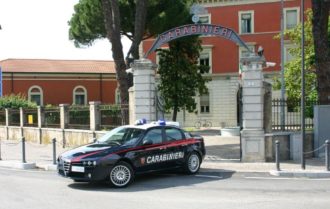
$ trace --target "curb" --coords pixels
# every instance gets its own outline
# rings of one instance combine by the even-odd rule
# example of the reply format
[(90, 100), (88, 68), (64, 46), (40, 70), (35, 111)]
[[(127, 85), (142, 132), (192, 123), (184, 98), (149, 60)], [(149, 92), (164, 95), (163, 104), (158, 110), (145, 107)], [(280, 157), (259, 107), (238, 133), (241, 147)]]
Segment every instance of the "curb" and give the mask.
[(42, 169), (46, 171), (57, 171), (57, 164), (53, 165), (55, 164), (37, 164), (36, 167), (40, 169)]
[(17, 161), (0, 161), (0, 166), (3, 167), (19, 169), (27, 170), (28, 169), (35, 169), (36, 167), (36, 163), (24, 163)]
[(272, 175), (276, 176), (285, 177), (299, 177), (316, 178), (330, 178), (330, 171), (317, 170), (303, 171), (298, 171), (300, 170), (294, 171), (283, 171), (271, 170), (269, 173)]

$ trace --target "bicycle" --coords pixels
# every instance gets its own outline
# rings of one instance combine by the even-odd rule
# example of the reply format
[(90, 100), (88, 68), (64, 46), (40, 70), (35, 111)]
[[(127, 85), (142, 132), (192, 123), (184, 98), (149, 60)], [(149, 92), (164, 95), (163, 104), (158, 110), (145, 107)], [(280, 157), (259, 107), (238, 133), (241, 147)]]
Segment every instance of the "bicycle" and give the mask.
[(201, 119), (199, 120), (195, 123), (195, 127), (198, 129), (202, 128), (200, 127), (205, 127), (207, 128), (212, 127), (212, 123), (209, 121), (205, 119)]

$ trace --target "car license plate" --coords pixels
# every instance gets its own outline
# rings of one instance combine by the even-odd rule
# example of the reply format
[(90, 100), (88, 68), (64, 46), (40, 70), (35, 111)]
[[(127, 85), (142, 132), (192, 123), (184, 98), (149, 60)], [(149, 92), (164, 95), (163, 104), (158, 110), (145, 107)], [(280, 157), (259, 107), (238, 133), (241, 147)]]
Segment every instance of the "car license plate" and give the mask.
[(84, 167), (78, 166), (72, 166), (71, 171), (74, 172), (83, 172), (81, 173), (85, 172), (85, 171)]

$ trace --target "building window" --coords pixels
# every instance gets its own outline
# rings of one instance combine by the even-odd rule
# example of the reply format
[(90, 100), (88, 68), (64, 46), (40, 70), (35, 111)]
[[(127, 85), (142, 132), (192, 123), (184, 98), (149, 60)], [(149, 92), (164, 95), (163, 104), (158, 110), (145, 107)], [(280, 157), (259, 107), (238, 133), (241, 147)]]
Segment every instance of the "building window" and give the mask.
[(208, 15), (199, 15), (199, 21), (197, 22), (204, 24), (211, 24), (211, 14), (206, 14)]
[(209, 72), (207, 73), (212, 73), (212, 46), (203, 46), (203, 49), (201, 53), (200, 52), (199, 61), (199, 65), (202, 65), (209, 66)]
[(29, 88), (28, 93), (28, 97), (29, 101), (36, 103), (38, 106), (42, 106), (43, 104), (43, 92), (41, 87), (37, 86), (33, 86)]
[(299, 21), (299, 8), (285, 8), (284, 11), (284, 25), (285, 29), (291, 29), (296, 27)]
[(73, 104), (78, 105), (86, 105), (87, 103), (87, 89), (86, 91), (85, 87), (81, 86), (78, 86), (74, 88), (73, 93)]
[(290, 52), (290, 50), (294, 47), (291, 45), (285, 45), (284, 48), (284, 64), (288, 63), (289, 62), (294, 59), (294, 57)]
[[(240, 67), (242, 67), (240, 62), (241, 58), (246, 57), (248, 57), (251, 52), (250, 52), (244, 47), (239, 47), (239, 69), (243, 69)], [(255, 44), (253, 43), (247, 43), (248, 48), (253, 52), (255, 52)]]
[(210, 113), (210, 100), (209, 93), (205, 94), (202, 94), (200, 97), (200, 113)]
[(243, 47), (239, 47), (239, 61), (240, 61), (242, 57), (248, 57), (252, 51), (254, 54), (255, 50), (255, 44), (249, 43), (251, 44), (247, 43), (247, 47), (249, 48), (251, 52), (249, 52), (249, 50), (247, 48)]
[(239, 33), (242, 34), (247, 34), (254, 33), (254, 11), (245, 11), (243, 12), (239, 12)]

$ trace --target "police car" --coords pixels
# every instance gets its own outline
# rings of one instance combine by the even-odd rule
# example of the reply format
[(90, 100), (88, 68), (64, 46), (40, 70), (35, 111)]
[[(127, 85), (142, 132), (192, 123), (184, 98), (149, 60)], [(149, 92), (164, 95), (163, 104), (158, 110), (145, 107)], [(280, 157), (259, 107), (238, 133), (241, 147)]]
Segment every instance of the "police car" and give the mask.
[(124, 187), (130, 184), (134, 179), (135, 175), (156, 171), (171, 169), (178, 169), (183, 170), (188, 174), (194, 174), (198, 172), (205, 155), (205, 150), (203, 138), (201, 136), (193, 135), (181, 129), (174, 123), (168, 123), (162, 121), (145, 124), (144, 120), (136, 125), (131, 125), (121, 126), (110, 131), (92, 143), (62, 153), (58, 158), (58, 173), (64, 177), (70, 178), (77, 182), (108, 181), (116, 187)]

